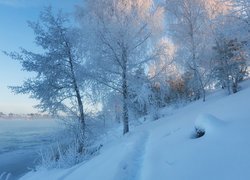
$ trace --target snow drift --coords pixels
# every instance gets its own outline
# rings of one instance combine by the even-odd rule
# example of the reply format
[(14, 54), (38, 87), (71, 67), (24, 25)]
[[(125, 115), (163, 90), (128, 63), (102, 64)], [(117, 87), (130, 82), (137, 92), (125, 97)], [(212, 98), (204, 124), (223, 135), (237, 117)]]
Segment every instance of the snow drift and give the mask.
[[(250, 140), (250, 121), (249, 106), (250, 88), (246, 88), (238, 93), (230, 96), (226, 96), (220, 92), (214, 94), (209, 97), (207, 102), (195, 102), (181, 109), (174, 110), (172, 115), (152, 122), (148, 122), (138, 127), (134, 127), (128, 135), (105, 144), (101, 150), (100, 154), (89, 161), (83, 163), (68, 169), (40, 170), (31, 172), (20, 178), (23, 180), (43, 180), (45, 176), (49, 180), (83, 180), (118, 180), (150, 180), (155, 179), (160, 180), (164, 180), (168, 179), (173, 180), (196, 179), (209, 180), (215, 179), (226, 180), (246, 180), (250, 179), (250, 173), (249, 169), (250, 165)], [(206, 132), (205, 138), (191, 139), (189, 134), (193, 131), (194, 127), (202, 129)]]
[(225, 124), (226, 123), (211, 114), (200, 114), (196, 120), (195, 123), (195, 131), (194, 138), (198, 138), (203, 136), (208, 133), (210, 133), (214, 131), (219, 131), (221, 127), (223, 127)]

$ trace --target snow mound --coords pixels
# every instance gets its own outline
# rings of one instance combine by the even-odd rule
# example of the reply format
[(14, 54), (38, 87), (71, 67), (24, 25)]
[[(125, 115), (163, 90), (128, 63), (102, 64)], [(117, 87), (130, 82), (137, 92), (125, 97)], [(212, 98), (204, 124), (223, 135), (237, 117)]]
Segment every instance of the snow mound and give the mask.
[(200, 114), (197, 118), (195, 122), (196, 138), (202, 137), (205, 133), (209, 133), (225, 125), (225, 122), (219, 119), (211, 114)]

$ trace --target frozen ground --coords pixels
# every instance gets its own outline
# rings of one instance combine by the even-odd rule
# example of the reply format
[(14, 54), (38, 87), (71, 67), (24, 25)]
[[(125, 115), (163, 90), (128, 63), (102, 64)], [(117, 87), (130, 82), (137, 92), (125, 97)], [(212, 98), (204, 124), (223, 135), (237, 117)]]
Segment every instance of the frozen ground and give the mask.
[(12, 174), (9, 179), (16, 179), (31, 169), (28, 168), (34, 168), (35, 162), (37, 158), (37, 154), (41, 147), (45, 145), (51, 141), (50, 135), (57, 126), (54, 120), (46, 120), (42, 119), (38, 120), (24, 120), (12, 119), (8, 120), (0, 119), (0, 180), (1, 180), (1, 175), (5, 174), (5, 178), (8, 173)]
[[(47, 180), (113, 180), (167, 180), (193, 180), (197, 179), (208, 180), (250, 180), (250, 173), (249, 169), (250, 165), (250, 107), (249, 103), (250, 97), (250, 81), (243, 83), (243, 89), (238, 93), (227, 97), (224, 92), (220, 91), (209, 96), (207, 102), (195, 102), (183, 108), (172, 110), (171, 114), (159, 120), (152, 122), (147, 122), (141, 126), (132, 128), (131, 132), (125, 136), (104, 144), (100, 154), (89, 161), (78, 165), (69, 169), (55, 169), (51, 170), (41, 169), (35, 172), (31, 172), (20, 178), (23, 180), (43, 180), (45, 176)], [(205, 131), (205, 135), (199, 138), (194, 138), (195, 128), (201, 129)]]

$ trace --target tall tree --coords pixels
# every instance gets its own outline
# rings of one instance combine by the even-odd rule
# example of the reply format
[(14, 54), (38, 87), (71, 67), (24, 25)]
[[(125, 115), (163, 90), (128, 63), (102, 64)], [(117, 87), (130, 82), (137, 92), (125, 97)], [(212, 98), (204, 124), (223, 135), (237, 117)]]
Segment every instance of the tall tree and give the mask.
[(89, 46), (91, 49), (89, 54), (92, 60), (91, 65), (97, 67), (94, 73), (96, 80), (119, 92), (122, 95), (123, 107), (122, 113), (124, 126), (123, 133), (129, 132), (128, 102), (129, 98), (129, 84), (131, 83), (130, 78), (138, 67), (142, 66), (152, 58), (149, 54), (151, 48), (154, 43), (153, 38), (162, 30), (163, 14), (163, 10), (160, 6), (155, 6), (153, 0), (87, 0), (83, 6), (83, 8), (79, 8), (79, 18), (84, 29), (88, 28), (89, 30), (88, 36), (89, 42)]
[(205, 0), (166, 0), (166, 10), (169, 21), (169, 31), (174, 41), (177, 45), (177, 53), (180, 59), (183, 61), (186, 71), (189, 71), (192, 75), (192, 87), (194, 94), (195, 99), (203, 98), (203, 101), (205, 101), (205, 91), (206, 83), (205, 79), (207, 74), (206, 70), (209, 68), (205, 67), (209, 64), (209, 50), (211, 42), (209, 37), (211, 34), (209, 26), (209, 15)]
[(238, 90), (238, 85), (241, 80), (247, 75), (247, 71), (246, 54), (243, 49), (244, 46), (244, 42), (240, 42), (236, 39), (230, 40), (224, 39), (226, 38), (220, 38), (217, 42), (215, 47), (213, 48), (216, 52), (216, 54), (214, 60), (214, 74), (219, 83), (222, 87), (227, 89), (229, 94), (231, 94), (231, 92), (236, 93)]
[(35, 36), (35, 43), (43, 53), (35, 53), (22, 48), (20, 53), (13, 52), (7, 54), (21, 63), (23, 70), (34, 73), (35, 76), (24, 81), (22, 86), (12, 87), (12, 90), (16, 93), (30, 94), (31, 97), (40, 101), (39, 105), (36, 106), (43, 111), (47, 111), (53, 114), (64, 113), (78, 115), (82, 131), (85, 127), (85, 121), (82, 97), (82, 91), (84, 88), (84, 80), (82, 58), (82, 54), (79, 50), (80, 36), (80, 31), (70, 26), (69, 19), (62, 12), (58, 12), (58, 14), (54, 15), (50, 6), (41, 12), (39, 22), (29, 22), (29, 26), (33, 29)]
[(232, 22), (230, 25), (234, 27), (233, 31), (235, 32), (233, 33), (237, 33), (238, 39), (240, 39), (242, 41), (246, 41), (247, 43), (246, 49), (250, 54), (250, 1), (248, 0), (233, 0), (232, 7), (232, 11), (230, 15), (233, 17)]

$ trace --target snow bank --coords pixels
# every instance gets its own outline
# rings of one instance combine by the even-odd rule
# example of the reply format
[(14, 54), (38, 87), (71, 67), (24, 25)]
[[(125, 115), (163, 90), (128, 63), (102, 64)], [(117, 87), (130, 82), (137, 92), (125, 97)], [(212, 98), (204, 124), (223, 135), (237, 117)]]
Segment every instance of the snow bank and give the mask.
[(195, 122), (195, 127), (196, 131), (201, 131), (205, 133), (209, 133), (215, 130), (224, 126), (225, 124), (225, 122), (212, 115), (212, 114), (203, 113), (201, 114), (200, 114), (197, 118)]
[[(230, 96), (226, 96), (219, 94), (214, 94), (212, 99), (208, 99), (205, 103), (198, 101), (194, 102), (183, 108), (175, 110), (171, 115), (152, 122), (148, 122), (139, 127), (131, 127), (131, 132), (127, 135), (106, 145), (104, 145), (99, 155), (87, 162), (68, 169), (59, 169), (30, 172), (20, 179), (25, 180), (43, 180), (45, 176), (47, 180), (112, 180), (164, 180), (168, 179), (173, 180), (193, 180), (197, 179), (208, 180), (250, 180), (250, 173), (249, 169), (250, 165), (250, 130), (250, 116), (249, 111), (250, 83), (248, 88)], [(205, 130), (207, 137), (198, 139), (190, 139), (190, 132), (195, 128), (193, 127)]]

